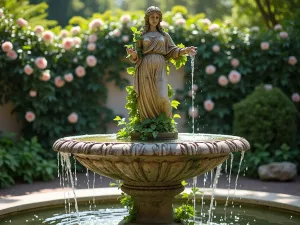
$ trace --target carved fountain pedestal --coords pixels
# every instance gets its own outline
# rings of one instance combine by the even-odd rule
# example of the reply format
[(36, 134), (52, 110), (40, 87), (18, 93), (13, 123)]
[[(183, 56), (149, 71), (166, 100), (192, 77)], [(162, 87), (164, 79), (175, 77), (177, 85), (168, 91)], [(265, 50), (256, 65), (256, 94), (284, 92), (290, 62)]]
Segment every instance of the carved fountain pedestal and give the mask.
[[(128, 224), (131, 225), (175, 225), (173, 215), (172, 202), (175, 196), (184, 190), (181, 181), (203, 174), (211, 170), (226, 160), (231, 152), (244, 151), (248, 150), (250, 147), (249, 143), (243, 138), (232, 136), (201, 134), (179, 134), (179, 140), (143, 142), (123, 142), (115, 139), (115, 135), (91, 135), (62, 138), (56, 141), (54, 145), (54, 150), (59, 152), (72, 153), (80, 163), (89, 169), (99, 174), (115, 179), (123, 181), (122, 190), (133, 197), (136, 214), (136, 220)], [(121, 220), (120, 224), (125, 224)]]

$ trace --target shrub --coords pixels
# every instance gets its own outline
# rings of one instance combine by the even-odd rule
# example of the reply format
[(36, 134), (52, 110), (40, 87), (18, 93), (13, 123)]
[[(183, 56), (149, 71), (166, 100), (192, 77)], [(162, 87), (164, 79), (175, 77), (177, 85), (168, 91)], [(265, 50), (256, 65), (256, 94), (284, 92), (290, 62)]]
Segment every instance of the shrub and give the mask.
[(13, 135), (9, 134), (4, 134), (0, 136), (0, 168), (1, 166), (0, 175), (0, 188), (7, 187), (15, 183), (15, 180), (25, 181), (31, 183), (35, 180), (47, 180), (54, 179), (54, 175), (57, 170), (57, 166), (55, 160), (49, 160), (42, 156), (45, 152), (45, 151), (38, 142), (36, 137), (34, 137), (29, 140), (22, 139), (16, 142), (13, 139)]
[(251, 143), (257, 143), (262, 145), (269, 144), (269, 149), (277, 149), (284, 143), (290, 146), (295, 146), (296, 136), (296, 114), (297, 112), (295, 106), (279, 88), (265, 89), (263, 85), (259, 85), (249, 97), (234, 105), (234, 134), (244, 137)]

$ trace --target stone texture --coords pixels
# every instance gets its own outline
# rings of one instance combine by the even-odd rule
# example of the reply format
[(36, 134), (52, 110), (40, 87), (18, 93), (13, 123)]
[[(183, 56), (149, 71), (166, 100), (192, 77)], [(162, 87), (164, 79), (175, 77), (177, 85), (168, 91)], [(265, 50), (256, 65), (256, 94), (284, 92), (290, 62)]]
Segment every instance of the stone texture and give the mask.
[(261, 180), (270, 180), (287, 181), (295, 179), (295, 178), (297, 175), (297, 170), (296, 165), (290, 162), (276, 162), (274, 163), (267, 164), (265, 165), (261, 165), (258, 169), (258, 173)]
[(211, 170), (226, 160), (231, 152), (244, 151), (248, 150), (250, 147), (249, 143), (243, 138), (233, 136), (194, 134), (196, 135), (184, 134), (179, 134), (180, 139), (171, 141), (155, 140), (151, 142), (122, 142), (118, 141), (111, 135), (105, 135), (83, 136), (63, 138), (56, 141), (54, 145), (54, 150), (64, 153), (72, 153), (80, 163), (89, 169), (99, 174), (119, 180), (124, 182), (121, 188), (124, 192), (132, 196), (136, 213), (136, 221), (130, 225), (148, 225), (152, 224), (163, 225), (174, 225), (172, 204), (173, 198), (185, 189), (180, 181), (202, 174)]

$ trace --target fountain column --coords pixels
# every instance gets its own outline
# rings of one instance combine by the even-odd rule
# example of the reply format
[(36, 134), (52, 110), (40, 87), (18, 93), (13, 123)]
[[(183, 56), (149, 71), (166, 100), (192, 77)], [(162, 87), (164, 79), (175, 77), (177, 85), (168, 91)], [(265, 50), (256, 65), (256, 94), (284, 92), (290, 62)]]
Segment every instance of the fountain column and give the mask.
[(136, 212), (136, 218), (135, 222), (128, 224), (141, 225), (159, 224), (162, 225), (175, 225), (174, 221), (173, 212), (173, 208), (172, 206), (174, 197), (182, 192), (184, 188), (181, 183), (177, 183), (170, 185), (161, 186), (156, 184), (155, 186), (138, 186), (135, 184), (134, 186), (130, 184), (125, 182), (121, 189), (126, 193), (132, 197), (134, 201), (134, 209)]

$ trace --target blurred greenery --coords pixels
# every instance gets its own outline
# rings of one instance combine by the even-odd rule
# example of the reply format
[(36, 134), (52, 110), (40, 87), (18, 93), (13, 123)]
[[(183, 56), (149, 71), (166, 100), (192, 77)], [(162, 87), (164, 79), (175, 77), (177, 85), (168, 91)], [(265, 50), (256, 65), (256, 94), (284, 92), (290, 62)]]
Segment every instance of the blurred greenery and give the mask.
[[(108, 10), (114, 11), (118, 8), (127, 11), (145, 10), (148, 6), (155, 5), (160, 7), (163, 12), (170, 11), (174, 5), (182, 5), (186, 7), (189, 13), (194, 14), (203, 13), (211, 20), (222, 20), (225, 18), (229, 20), (233, 24), (239, 27), (247, 27), (256, 25), (262, 27), (273, 28), (276, 24), (280, 23), (284, 20), (291, 20), (295, 19), (295, 14), (300, 8), (300, 0), (290, 0), (286, 1), (280, 0), (200, 0), (196, 1), (186, 0), (63, 0), (29, 0), (33, 4), (45, 2), (49, 5), (49, 19), (57, 20), (60, 25), (63, 26), (67, 25), (70, 18), (74, 16), (90, 17), (95, 13), (103, 13)], [(3, 0), (7, 2), (11, 0)]]
[(26, 19), (30, 25), (34, 26), (37, 25), (41, 25), (46, 27), (49, 26), (53, 26), (57, 24), (57, 21), (53, 20), (48, 20), (47, 18), (48, 14), (47, 11), (48, 7), (47, 3), (44, 2), (46, 1), (36, 1), (40, 3), (36, 4), (31, 4), (30, 5), (29, 0), (1, 0), (0, 3), (0, 8), (4, 8), (3, 7), (17, 18), (20, 17)]
[(296, 19), (296, 12), (300, 12), (300, 0), (232, 0), (233, 2), (232, 17), (232, 21), (234, 25), (240, 26), (248, 26), (246, 27), (257, 25), (255, 26), (260, 26), (264, 25), (268, 28), (273, 28), (276, 24), (280, 23), (284, 20), (292, 20)]

